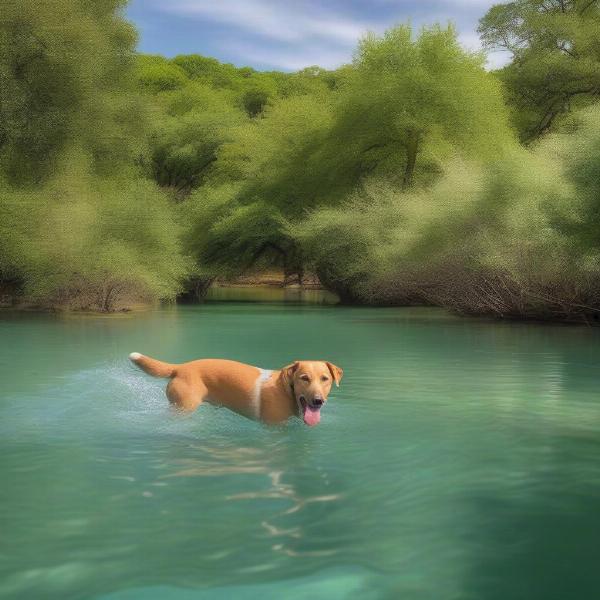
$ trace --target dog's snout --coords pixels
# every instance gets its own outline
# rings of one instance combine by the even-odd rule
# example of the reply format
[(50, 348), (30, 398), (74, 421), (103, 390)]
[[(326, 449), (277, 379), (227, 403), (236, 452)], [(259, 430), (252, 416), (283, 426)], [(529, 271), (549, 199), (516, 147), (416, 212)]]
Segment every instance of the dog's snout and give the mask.
[(324, 404), (324, 400), (322, 398), (316, 397), (315, 399), (314, 397), (313, 403), (314, 405), (319, 407), (323, 405)]

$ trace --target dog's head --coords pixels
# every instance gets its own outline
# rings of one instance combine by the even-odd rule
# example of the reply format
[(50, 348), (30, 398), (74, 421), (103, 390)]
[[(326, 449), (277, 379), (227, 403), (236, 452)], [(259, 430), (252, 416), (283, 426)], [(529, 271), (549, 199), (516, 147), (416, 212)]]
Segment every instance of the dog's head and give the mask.
[(302, 417), (305, 423), (310, 426), (318, 424), (320, 420), (320, 410), (326, 401), (334, 381), (337, 387), (343, 375), (343, 370), (330, 362), (316, 361), (297, 361), (283, 368), (282, 372), (296, 400), (298, 412), (298, 416)]

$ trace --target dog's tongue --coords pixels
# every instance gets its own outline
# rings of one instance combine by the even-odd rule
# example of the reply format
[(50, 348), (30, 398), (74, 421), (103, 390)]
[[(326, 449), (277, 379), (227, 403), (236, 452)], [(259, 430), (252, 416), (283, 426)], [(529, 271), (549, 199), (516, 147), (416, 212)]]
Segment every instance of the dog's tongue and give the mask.
[(304, 411), (304, 416), (303, 414), (304, 421), (307, 425), (312, 426), (317, 425), (320, 421), (320, 408), (314, 408), (309, 406), (305, 406)]

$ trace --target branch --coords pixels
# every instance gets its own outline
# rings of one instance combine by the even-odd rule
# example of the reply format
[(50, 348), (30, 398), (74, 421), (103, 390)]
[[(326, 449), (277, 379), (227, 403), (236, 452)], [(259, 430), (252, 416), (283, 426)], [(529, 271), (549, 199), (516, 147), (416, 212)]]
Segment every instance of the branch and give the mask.
[(579, 14), (582, 15), (590, 8), (595, 4), (597, 4), (598, 0), (591, 0), (579, 10)]

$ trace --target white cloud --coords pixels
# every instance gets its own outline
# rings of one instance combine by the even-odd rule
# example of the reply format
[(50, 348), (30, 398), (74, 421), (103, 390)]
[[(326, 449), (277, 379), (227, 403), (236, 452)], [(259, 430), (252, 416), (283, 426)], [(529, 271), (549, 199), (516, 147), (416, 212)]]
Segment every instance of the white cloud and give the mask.
[(497, 69), (503, 67), (509, 63), (512, 58), (512, 54), (507, 51), (496, 51), (488, 53), (487, 59), (487, 69), (490, 70)]
[(468, 50), (475, 51), (481, 50), (482, 46), (479, 37), (476, 33), (470, 32), (465, 32), (459, 34), (458, 38), (460, 43), (464, 48)]
[(345, 18), (338, 14), (324, 10), (322, 6), (308, 2), (285, 3), (261, 0), (172, 0), (167, 4), (159, 6), (162, 10), (192, 18), (199, 18), (205, 21), (230, 25), (238, 29), (276, 41), (294, 43), (312, 39), (323, 39), (343, 45), (353, 46), (360, 37), (369, 29), (380, 29), (383, 25), (365, 21)]
[[(501, 52), (497, 51), (491, 52), (487, 51), (486, 54), (486, 68), (490, 70), (499, 68), (507, 64), (511, 58), (511, 54), (508, 52)], [(462, 33), (458, 35), (459, 41), (463, 48), (470, 51), (478, 51), (482, 50), (482, 45), (478, 35), (475, 33)]]
[[(307, 0), (153, 0), (154, 7), (162, 12), (185, 17), (203, 24), (226, 25), (225, 33), (217, 44), (225, 55), (240, 57), (235, 61), (240, 64), (260, 64), (267, 67), (294, 71), (315, 64), (328, 68), (335, 68), (350, 61), (358, 40), (369, 31), (380, 33), (397, 23), (408, 21), (416, 0), (365, 0), (361, 16), (350, 15), (343, 3)], [(421, 0), (420, 8), (430, 15), (428, 22), (445, 22), (454, 15), (462, 17), (463, 24), (458, 23), (460, 43), (468, 50), (481, 50), (481, 44), (474, 30), (475, 19), (485, 13), (495, 0)], [(505, 53), (489, 53), (487, 68), (497, 68), (510, 60)], [(414, 27), (425, 20), (422, 10)], [(382, 12), (374, 9), (386, 5), (385, 20)], [(368, 16), (375, 13), (379, 15), (377, 20)], [(465, 26), (465, 12), (468, 16), (469, 25)]]

